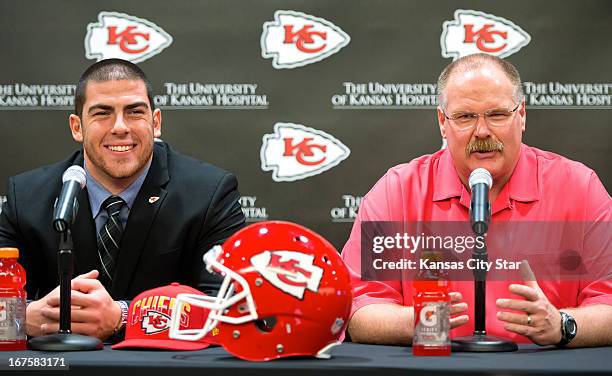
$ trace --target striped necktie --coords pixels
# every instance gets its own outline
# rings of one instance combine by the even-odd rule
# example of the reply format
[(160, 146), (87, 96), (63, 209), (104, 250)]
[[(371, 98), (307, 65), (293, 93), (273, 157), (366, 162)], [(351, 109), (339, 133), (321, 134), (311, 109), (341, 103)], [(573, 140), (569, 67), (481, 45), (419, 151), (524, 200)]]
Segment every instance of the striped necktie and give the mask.
[(123, 229), (119, 218), (119, 214), (121, 209), (125, 203), (120, 197), (112, 195), (102, 203), (102, 207), (108, 212), (108, 218), (105, 224), (101, 228), (97, 238), (98, 251), (101, 264), (100, 280), (106, 289), (110, 291), (116, 267), (116, 263), (119, 253), (120, 245)]

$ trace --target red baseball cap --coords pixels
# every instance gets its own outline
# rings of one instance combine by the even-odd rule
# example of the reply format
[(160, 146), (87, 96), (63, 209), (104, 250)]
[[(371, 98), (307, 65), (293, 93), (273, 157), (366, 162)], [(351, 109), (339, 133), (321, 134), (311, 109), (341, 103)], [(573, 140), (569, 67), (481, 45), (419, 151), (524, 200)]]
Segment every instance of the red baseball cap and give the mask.
[[(125, 340), (112, 346), (113, 349), (132, 348), (147, 348), (173, 350), (199, 350), (207, 347), (212, 343), (218, 343), (212, 338), (218, 334), (216, 328), (205, 337), (198, 341), (184, 341), (169, 338), (170, 321), (175, 302), (176, 296), (181, 293), (206, 295), (198, 290), (175, 282), (169, 285), (148, 290), (138, 295), (130, 304), (127, 319), (125, 335)], [(181, 328), (183, 329), (203, 327), (210, 311), (200, 307), (193, 307), (186, 305), (183, 309)]]

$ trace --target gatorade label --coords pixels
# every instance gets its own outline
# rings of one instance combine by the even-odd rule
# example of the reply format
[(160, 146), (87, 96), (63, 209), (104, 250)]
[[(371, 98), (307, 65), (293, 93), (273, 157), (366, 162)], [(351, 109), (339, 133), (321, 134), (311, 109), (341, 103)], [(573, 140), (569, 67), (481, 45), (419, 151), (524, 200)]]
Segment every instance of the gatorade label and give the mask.
[(413, 345), (432, 346), (445, 346), (450, 343), (449, 330), (450, 330), (449, 313), (449, 304), (446, 302), (424, 302), (422, 307), (418, 315), (418, 321), (414, 331)]
[(24, 298), (0, 298), (0, 341), (4, 342), (7, 341), (11, 341), (26, 340), (25, 323), (26, 302)]

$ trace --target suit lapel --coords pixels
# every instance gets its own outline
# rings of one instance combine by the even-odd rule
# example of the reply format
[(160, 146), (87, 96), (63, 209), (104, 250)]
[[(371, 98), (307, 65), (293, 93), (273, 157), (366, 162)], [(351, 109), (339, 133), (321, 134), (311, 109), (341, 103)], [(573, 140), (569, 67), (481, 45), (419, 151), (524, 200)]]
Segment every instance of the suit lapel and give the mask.
[(164, 188), (169, 179), (167, 167), (167, 154), (164, 145), (155, 144), (152, 163), (146, 178), (130, 211), (129, 217), (121, 240), (120, 251), (112, 287), (112, 296), (118, 298), (126, 296), (140, 259), (144, 250), (144, 246), (148, 238), (151, 227), (166, 196), (167, 192)]
[[(75, 221), (71, 229), (74, 245), (74, 249), (73, 253), (74, 257), (76, 275), (87, 272), (94, 269), (99, 269), (100, 265), (97, 248), (95, 224), (92, 213), (86, 188), (80, 191), (78, 199), (79, 207)], [(72, 164), (75, 165), (83, 166), (83, 153), (77, 155)]]
[(72, 227), (72, 234), (74, 245), (74, 257), (76, 269), (75, 275), (87, 272), (94, 269), (99, 269), (101, 264), (98, 259), (99, 258), (97, 249), (95, 223), (93, 219), (92, 211), (90, 205), (87, 190), (83, 189), (78, 196), (79, 208), (75, 222)]

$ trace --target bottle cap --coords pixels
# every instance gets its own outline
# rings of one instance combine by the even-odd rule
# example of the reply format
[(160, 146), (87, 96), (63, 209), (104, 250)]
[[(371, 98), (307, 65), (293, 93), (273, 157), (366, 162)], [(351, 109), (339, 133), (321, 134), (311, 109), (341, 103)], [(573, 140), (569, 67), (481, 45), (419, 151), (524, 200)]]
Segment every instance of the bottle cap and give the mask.
[(420, 254), (420, 259), (425, 260), (431, 262), (438, 262), (443, 261), (443, 256), (442, 252), (438, 250), (434, 250), (426, 249), (427, 250), (422, 250)]
[[(437, 281), (446, 280), (448, 276), (448, 271), (443, 268), (438, 269), (435, 265), (430, 268), (419, 269), (418, 275), (415, 276), (415, 280), (428, 281)], [(441, 250), (436, 250), (426, 249), (420, 251), (419, 257), (422, 262), (426, 262), (427, 264), (436, 263), (440, 263), (444, 262), (444, 256)]]
[(0, 258), (18, 258), (19, 256), (19, 251), (17, 248), (11, 247), (1, 247), (0, 250)]

